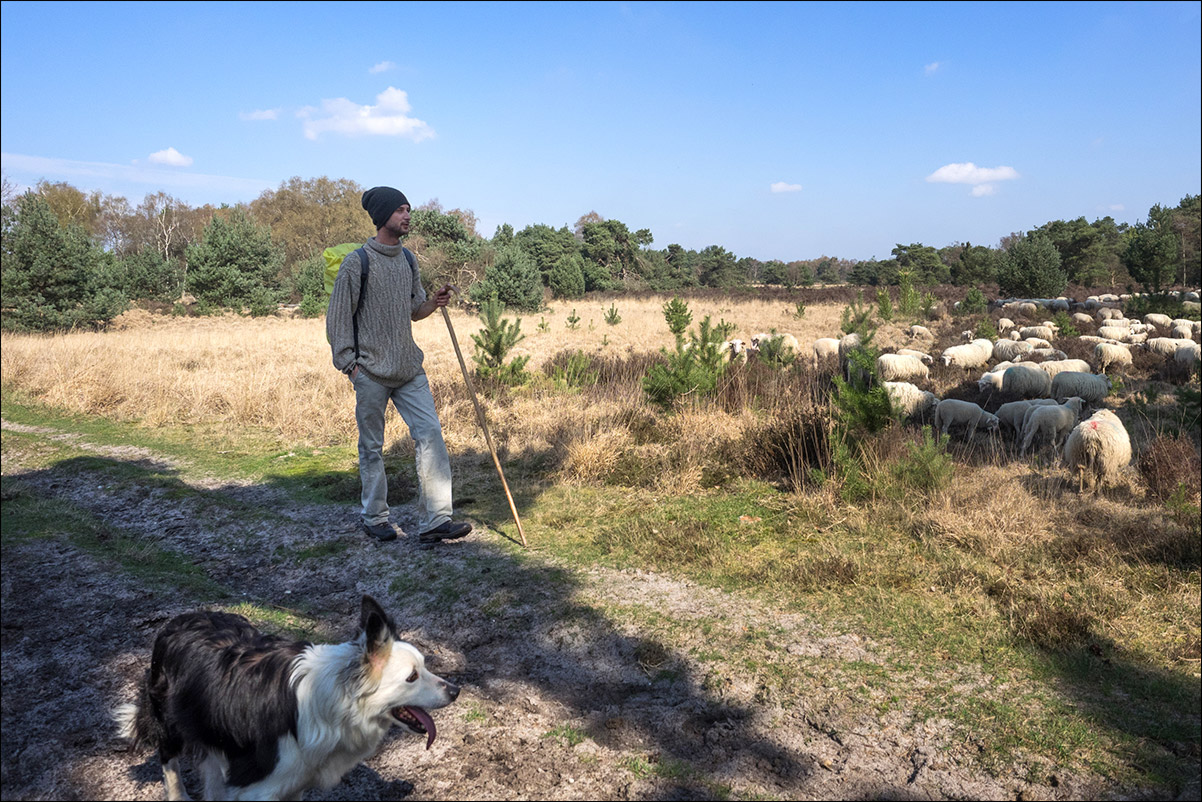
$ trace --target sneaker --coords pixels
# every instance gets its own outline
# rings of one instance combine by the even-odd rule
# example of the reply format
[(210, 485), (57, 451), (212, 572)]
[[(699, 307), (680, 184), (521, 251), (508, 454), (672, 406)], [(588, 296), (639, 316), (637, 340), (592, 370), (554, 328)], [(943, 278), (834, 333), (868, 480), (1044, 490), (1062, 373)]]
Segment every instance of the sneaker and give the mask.
[(370, 525), (365, 522), (363, 524), (363, 528), (365, 532), (380, 541), (385, 542), (396, 540), (398, 536), (396, 527), (387, 521), (378, 524)]
[(441, 541), (461, 538), (472, 532), (472, 525), (465, 522), (454, 522), (448, 521), (424, 533), (419, 536), (419, 542), (425, 544), (435, 543)]

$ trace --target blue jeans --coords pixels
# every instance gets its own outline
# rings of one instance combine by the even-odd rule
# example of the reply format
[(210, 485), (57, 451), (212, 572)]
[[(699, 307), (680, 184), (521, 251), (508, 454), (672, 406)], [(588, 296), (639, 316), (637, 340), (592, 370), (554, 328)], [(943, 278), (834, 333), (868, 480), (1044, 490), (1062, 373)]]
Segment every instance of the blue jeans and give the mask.
[(375, 525), (388, 521), (387, 484), (383, 454), (386, 409), (390, 399), (407, 426), (416, 446), (416, 467), (419, 486), (418, 505), (418, 532), (427, 532), (452, 518), (452, 480), (448, 453), (426, 375), (422, 373), (402, 387), (392, 389), (379, 384), (359, 370), (353, 381), (356, 397), (356, 419), (359, 435), (358, 446), (361, 483), (362, 519), (366, 524)]

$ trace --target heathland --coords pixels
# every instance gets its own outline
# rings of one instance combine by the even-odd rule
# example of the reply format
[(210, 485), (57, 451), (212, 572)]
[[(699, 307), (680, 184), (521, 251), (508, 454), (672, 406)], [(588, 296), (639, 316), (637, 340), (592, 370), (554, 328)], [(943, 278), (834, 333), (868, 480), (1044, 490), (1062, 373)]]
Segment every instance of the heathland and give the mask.
[[(663, 312), (668, 296), (590, 296), (525, 315), (512, 357), (529, 357), (525, 382), (477, 384), (531, 550), (522, 550), (445, 326), (437, 315), (415, 326), (453, 460), (460, 511), (479, 531), (447, 559), (400, 544), (392, 554), (357, 533), (353, 391), (331, 365), (322, 319), (226, 316), (184, 317), (128, 311), (103, 332), (3, 335), (5, 798), (155, 796), (157, 775), (115, 749), (96, 708), (87, 714), (96, 727), (68, 738), (37, 722), (29, 669), (70, 673), (94, 649), (104, 656), (105, 681), (89, 698), (97, 708), (125, 700), (162, 616), (197, 605), (236, 607), (266, 626), (323, 638), (346, 626), (358, 592), (368, 590), (444, 654), (441, 670), (464, 681), (467, 695), (439, 730), (456, 766), (380, 758), (372, 771), (404, 774), (409, 787), (383, 786), (377, 775), (351, 777), (352, 797), (756, 798), (920, 796), (1197, 797), (1199, 756), (1200, 558), (1197, 412), (1186, 394), (1199, 380), (1146, 353), (1118, 372), (1107, 405), (1121, 413), (1137, 456), (1118, 483), (1084, 494), (1049, 450), (1020, 460), (1013, 442), (983, 433), (969, 441), (937, 439), (918, 422), (890, 420), (849, 447), (831, 365), (731, 365), (710, 395), (664, 407), (648, 401), (642, 379), (675, 345)], [(817, 337), (838, 337), (852, 290), (690, 297), (692, 321), (730, 322), (735, 339), (773, 331), (794, 334), (804, 349)], [(398, 523), (411, 519), (412, 449), (402, 422), (390, 411), (386, 452)], [(35, 634), (64, 636), (67, 611), (109, 634), (121, 617), (134, 619), (115, 657), (93, 642), (79, 650), (35, 643)], [(939, 396), (981, 401), (975, 374), (935, 364), (926, 386)], [(934, 353), (1000, 313), (930, 319)], [(449, 318), (466, 353), (482, 323), (473, 312), (455, 308)], [(908, 346), (904, 323), (875, 318), (875, 346)], [(55, 740), (54, 765), (29, 764), (33, 730)], [(1071, 358), (1086, 352), (1064, 336), (1056, 342)], [(117, 790), (87, 778), (97, 768)]]

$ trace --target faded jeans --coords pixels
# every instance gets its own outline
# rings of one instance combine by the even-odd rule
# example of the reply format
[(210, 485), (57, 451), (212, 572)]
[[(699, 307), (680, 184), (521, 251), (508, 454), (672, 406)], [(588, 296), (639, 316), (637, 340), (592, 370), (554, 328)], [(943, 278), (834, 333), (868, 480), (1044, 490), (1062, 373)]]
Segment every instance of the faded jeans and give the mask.
[(356, 419), (359, 435), (358, 446), (361, 483), (362, 520), (371, 526), (388, 521), (387, 484), (383, 454), (386, 409), (390, 399), (407, 425), (416, 446), (416, 467), (419, 486), (418, 503), (418, 533), (427, 532), (452, 518), (452, 481), (449, 457), (427, 378), (424, 372), (401, 387), (393, 389), (376, 383), (360, 369), (353, 381), (356, 397)]

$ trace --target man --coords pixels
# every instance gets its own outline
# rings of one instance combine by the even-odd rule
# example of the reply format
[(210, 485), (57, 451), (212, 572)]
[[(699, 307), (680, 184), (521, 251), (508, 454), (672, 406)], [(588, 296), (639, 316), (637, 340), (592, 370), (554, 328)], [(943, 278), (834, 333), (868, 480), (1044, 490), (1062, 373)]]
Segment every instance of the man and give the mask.
[(353, 251), (342, 263), (328, 304), (327, 327), (335, 367), (349, 376), (355, 388), (363, 529), (382, 542), (396, 539), (398, 531), (388, 520), (387, 483), (383, 454), (385, 412), (390, 399), (408, 427), (416, 445), (416, 465), (419, 484), (418, 529), (421, 544), (460, 538), (471, 532), (471, 524), (452, 521), (452, 484), (449, 457), (423, 365), (424, 355), (412, 338), (411, 322), (424, 319), (449, 302), (452, 287), (445, 285), (430, 299), (423, 289), (415, 257), (400, 245), (410, 228), (410, 205), (401, 191), (390, 187), (374, 187), (363, 194), (362, 203), (378, 232), (363, 245), (368, 258), (368, 276), (363, 282), (360, 255)]

